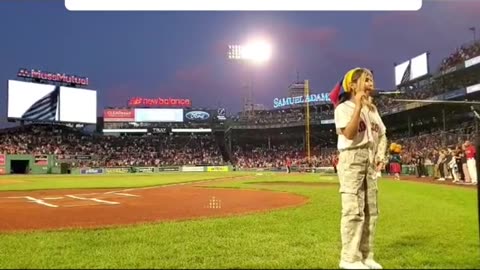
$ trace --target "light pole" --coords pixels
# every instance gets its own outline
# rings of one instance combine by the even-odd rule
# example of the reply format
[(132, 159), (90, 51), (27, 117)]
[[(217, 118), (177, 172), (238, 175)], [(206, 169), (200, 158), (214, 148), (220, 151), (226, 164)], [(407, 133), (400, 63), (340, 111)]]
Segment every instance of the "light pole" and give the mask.
[[(272, 54), (272, 50), (271, 46), (268, 42), (260, 40), (256, 40), (243, 45), (228, 45), (228, 60), (240, 61), (257, 65), (261, 65), (265, 63), (270, 59)], [(250, 117), (254, 117), (254, 108), (253, 85), (253, 71), (252, 69), (247, 87), (248, 89), (247, 97), (244, 106), (244, 111), (247, 106)]]
[(473, 41), (476, 42), (476, 27), (470, 27), (469, 30), (472, 31), (473, 35)]

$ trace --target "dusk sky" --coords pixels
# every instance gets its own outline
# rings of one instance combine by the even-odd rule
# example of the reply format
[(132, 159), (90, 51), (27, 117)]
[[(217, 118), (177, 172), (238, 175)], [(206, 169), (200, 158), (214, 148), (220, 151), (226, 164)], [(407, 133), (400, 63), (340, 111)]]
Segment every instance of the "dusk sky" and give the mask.
[[(377, 87), (384, 89), (394, 88), (394, 62), (400, 63), (426, 51), (430, 52), (430, 72), (437, 72), (440, 61), (461, 45), (473, 39), (473, 33), (467, 29), (475, 25), (480, 31), (480, 1), (470, 0), (442, 1), (425, 0), (422, 9), (417, 12), (71, 12), (66, 9), (62, 0), (54, 1), (27, 0), (23, 1), (6, 0), (0, 2), (0, 34), (2, 38), (0, 50), (0, 80), (3, 86), (0, 107), (3, 124), (6, 120), (7, 79), (15, 79), (19, 67), (35, 68), (47, 71), (73, 74), (90, 77), (90, 88), (98, 90), (98, 115), (107, 106), (124, 106), (128, 98), (135, 96), (171, 98), (190, 98), (194, 107), (210, 107), (223, 106), (231, 113), (240, 111), (242, 107), (243, 86), (251, 71), (254, 75), (254, 88), (256, 102), (273, 108), (273, 98), (286, 96), (288, 85), (296, 79), (296, 69), (300, 72), (301, 79), (309, 79), (312, 93), (329, 92), (348, 68), (363, 66), (374, 69)], [(271, 61), (263, 66), (251, 66), (227, 60), (227, 44), (242, 43), (257, 36), (264, 37), (272, 42), (274, 49)]]

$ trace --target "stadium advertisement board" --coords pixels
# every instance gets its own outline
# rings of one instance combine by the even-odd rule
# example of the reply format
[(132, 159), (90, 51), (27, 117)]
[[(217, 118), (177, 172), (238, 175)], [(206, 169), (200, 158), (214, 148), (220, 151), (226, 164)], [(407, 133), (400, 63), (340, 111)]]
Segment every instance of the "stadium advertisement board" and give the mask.
[(0, 166), (4, 166), (6, 161), (6, 155), (4, 154), (0, 154)]
[(218, 108), (216, 112), (216, 119), (219, 121), (225, 121), (226, 119), (226, 112), (225, 108)]
[(155, 134), (162, 134), (169, 133), (171, 130), (171, 128), (167, 127), (154, 127), (152, 128), (147, 128), (148, 132)]
[(38, 166), (44, 166), (48, 165), (48, 155), (35, 155), (34, 158), (34, 164)]
[(335, 123), (334, 119), (323, 119), (325, 120), (321, 120), (321, 124), (334, 124)]
[(181, 169), (182, 172), (204, 172), (205, 170), (205, 168), (200, 166), (199, 167), (195, 166), (183, 166)]
[(226, 121), (226, 112), (225, 108), (216, 108), (218, 109), (202, 110), (185, 110), (184, 118), (186, 122), (206, 123), (215, 122), (221, 122)]
[(466, 93), (468, 94), (476, 92), (480, 90), (480, 84), (477, 84), (469, 86), (466, 88)]
[(208, 166), (207, 168), (206, 166), (206, 171), (209, 172), (225, 172), (229, 171), (229, 167), (227, 166)]
[(176, 171), (176, 172), (180, 171), (180, 167), (172, 166), (170, 167), (158, 167), (158, 172), (163, 172)]
[(201, 122), (199, 123), (207, 122), (211, 121), (212, 117), (212, 113), (207, 111), (199, 110), (189, 110), (191, 111), (186, 110), (185, 112), (184, 119), (189, 122)]
[(279, 108), (287, 106), (291, 106), (300, 104), (304, 104), (308, 102), (311, 103), (325, 102), (323, 103), (331, 102), (329, 97), (329, 93), (321, 93), (317, 94), (312, 94), (309, 96), (300, 96), (292, 97), (280, 98), (276, 98), (273, 100), (274, 106), (274, 108)]
[(104, 109), (103, 118), (104, 118), (104, 122), (128, 122), (135, 121), (135, 111), (131, 109)]
[(467, 68), (471, 66), (476, 65), (480, 63), (480, 56), (478, 56), (467, 60), (463, 63), (465, 63), (465, 68)]
[(102, 174), (106, 171), (102, 168), (84, 168), (80, 169), (80, 174)]
[(64, 73), (55, 73), (47, 72), (39, 70), (22, 68), (17, 72), (17, 77), (24, 78), (29, 78), (42, 80), (46, 81), (73, 84), (77, 85), (86, 86), (90, 83), (88, 77), (81, 77), (74, 75), (68, 75)]
[(135, 170), (135, 172), (142, 173), (151, 173), (155, 172), (155, 168), (153, 167), (136, 167)]
[(186, 108), (190, 108), (192, 104), (190, 100), (191, 99), (187, 99), (161, 98), (152, 98), (136, 97), (132, 97), (128, 102), (128, 106), (135, 107), (163, 107)]
[(130, 171), (130, 169), (128, 168), (105, 168), (107, 174), (120, 174), (129, 173)]
[(6, 174), (6, 170), (5, 167), (0, 167), (0, 175), (2, 175)]

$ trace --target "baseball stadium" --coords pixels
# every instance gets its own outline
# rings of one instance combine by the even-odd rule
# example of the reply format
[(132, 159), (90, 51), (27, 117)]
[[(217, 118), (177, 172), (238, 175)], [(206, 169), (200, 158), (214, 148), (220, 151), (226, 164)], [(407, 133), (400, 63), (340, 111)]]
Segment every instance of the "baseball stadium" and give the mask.
[[(157, 94), (147, 96), (132, 91), (122, 106), (108, 103), (95, 87), (95, 74), (76, 75), (47, 68), (24, 66), (13, 68), (4, 88), (6, 95), (6, 120), (11, 126), (0, 129), (0, 268), (50, 268), (99, 268), (280, 269), (338, 269), (342, 242), (341, 230), (342, 201), (340, 196), (338, 134), (335, 109), (330, 90), (319, 91), (309, 78), (298, 77), (281, 89), (281, 96), (271, 97), (273, 108), (254, 102), (254, 95), (262, 90), (250, 83), (246, 89), (241, 111), (235, 112), (226, 106), (197, 106), (195, 98)], [(374, 242), (375, 258), (385, 269), (467, 269), (480, 269), (479, 221), (476, 143), (480, 119), (480, 42), (475, 39), (442, 56), (441, 65), (431, 65), (429, 48), (393, 66), (391, 72), (395, 74), (394, 90), (376, 90), (373, 100), (388, 131), (384, 165), (378, 169), (378, 220)], [(245, 52), (249, 44), (225, 46), (223, 58), (233, 62), (252, 60)]]

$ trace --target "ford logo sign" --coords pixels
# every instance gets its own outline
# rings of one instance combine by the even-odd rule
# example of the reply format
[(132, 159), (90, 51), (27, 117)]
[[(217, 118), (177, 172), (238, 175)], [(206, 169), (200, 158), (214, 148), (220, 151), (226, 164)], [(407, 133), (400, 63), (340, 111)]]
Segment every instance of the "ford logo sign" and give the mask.
[(205, 120), (209, 119), (210, 115), (209, 113), (202, 111), (191, 111), (187, 113), (186, 113), (185, 117), (190, 120)]

